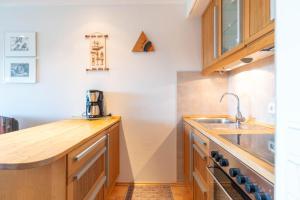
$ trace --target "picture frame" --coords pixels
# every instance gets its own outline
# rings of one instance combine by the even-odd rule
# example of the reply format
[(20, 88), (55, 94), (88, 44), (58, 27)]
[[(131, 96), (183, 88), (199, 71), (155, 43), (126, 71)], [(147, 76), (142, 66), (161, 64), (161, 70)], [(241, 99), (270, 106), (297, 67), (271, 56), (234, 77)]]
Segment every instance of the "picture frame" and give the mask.
[(4, 76), (4, 81), (7, 83), (36, 83), (36, 58), (7, 58), (5, 59)]
[(10, 32), (5, 34), (5, 56), (8, 57), (35, 57), (36, 55), (36, 32)]

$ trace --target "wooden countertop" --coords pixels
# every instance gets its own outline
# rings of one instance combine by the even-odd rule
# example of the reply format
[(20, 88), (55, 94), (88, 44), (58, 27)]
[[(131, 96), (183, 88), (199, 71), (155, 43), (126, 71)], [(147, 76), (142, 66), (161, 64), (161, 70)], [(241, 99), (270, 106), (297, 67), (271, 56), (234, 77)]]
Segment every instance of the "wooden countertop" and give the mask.
[(233, 129), (226, 129), (225, 127), (216, 129), (213, 128), (197, 122), (192, 119), (202, 117), (207, 118), (216, 118), (221, 117), (232, 118), (231, 116), (225, 115), (194, 115), (192, 116), (184, 116), (184, 121), (213, 141), (220, 146), (236, 157), (259, 174), (266, 178), (269, 181), (274, 184), (275, 182), (274, 166), (258, 158), (247, 152), (235, 145), (223, 138), (219, 135), (226, 134), (275, 134), (275, 129), (273, 126), (267, 125), (252, 121), (249, 121), (244, 124), (248, 125), (253, 125), (257, 127), (251, 130), (243, 129), (244, 130), (237, 129), (231, 128)]
[(0, 169), (25, 169), (37, 167), (49, 164), (64, 156), (74, 149), (108, 128), (121, 120), (121, 117), (117, 116), (112, 116), (114, 117), (96, 120), (73, 119), (60, 121), (43, 125), (14, 132), (8, 134), (0, 135)]

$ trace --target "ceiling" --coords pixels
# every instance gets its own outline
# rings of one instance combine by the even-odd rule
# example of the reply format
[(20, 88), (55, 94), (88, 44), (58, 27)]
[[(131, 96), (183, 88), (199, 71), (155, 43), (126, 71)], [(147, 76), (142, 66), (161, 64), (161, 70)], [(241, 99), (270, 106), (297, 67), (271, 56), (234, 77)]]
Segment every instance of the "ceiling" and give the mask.
[(117, 5), (136, 4), (181, 4), (185, 3), (186, 0), (0, 0), (0, 6), (14, 6), (35, 5)]

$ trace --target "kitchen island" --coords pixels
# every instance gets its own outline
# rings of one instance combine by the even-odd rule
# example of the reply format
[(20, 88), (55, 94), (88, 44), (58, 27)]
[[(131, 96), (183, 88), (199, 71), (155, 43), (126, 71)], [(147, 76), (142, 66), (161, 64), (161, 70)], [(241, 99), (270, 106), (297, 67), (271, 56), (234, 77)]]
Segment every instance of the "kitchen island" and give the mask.
[(38, 199), (69, 199), (103, 199), (111, 190), (119, 173), (119, 142), (120, 116), (116, 116), (97, 120), (86, 120), (76, 119), (60, 121), (18, 131), (0, 136), (0, 179), (2, 180), (0, 184), (0, 200), (12, 199), (16, 200), (21, 199), (29, 199), (33, 200)]

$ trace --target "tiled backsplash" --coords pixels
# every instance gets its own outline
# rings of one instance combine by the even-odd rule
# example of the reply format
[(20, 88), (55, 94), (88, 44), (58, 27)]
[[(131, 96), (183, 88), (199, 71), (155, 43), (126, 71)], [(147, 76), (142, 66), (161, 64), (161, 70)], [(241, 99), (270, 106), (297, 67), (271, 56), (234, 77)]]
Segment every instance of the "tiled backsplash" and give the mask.
[[(228, 91), (233, 92), (239, 95), (241, 102), (241, 110), (242, 114), (246, 117), (253, 117), (257, 120), (271, 124), (275, 124), (275, 114), (270, 113), (268, 108), (271, 103), (275, 103), (275, 71), (274, 58), (270, 56), (270, 58), (254, 63), (249, 66), (247, 70), (241, 72), (239, 71), (231, 73), (228, 78)], [(235, 99), (228, 99), (228, 109), (230, 114), (234, 115), (236, 112), (236, 104)]]
[(177, 175), (179, 181), (183, 179), (183, 159), (182, 150), (183, 146), (182, 141), (182, 134), (183, 130), (182, 117), (183, 115), (204, 114), (210, 114), (227, 113), (228, 106), (227, 105), (227, 100), (219, 104), (219, 100), (222, 94), (227, 90), (228, 84), (227, 76), (203, 77), (199, 71), (196, 72), (178, 72), (177, 75)]
[(204, 114), (227, 114), (235, 115), (236, 111), (236, 100), (229, 96), (224, 98), (221, 104), (219, 100), (221, 96), (224, 92), (233, 92), (240, 96), (241, 104), (241, 108), (242, 114), (246, 117), (251, 117), (263, 122), (271, 124), (275, 124), (275, 115), (268, 112), (268, 108), (269, 104), (275, 101), (275, 73), (274, 58), (271, 57), (260, 61), (253, 63), (242, 69), (235, 70), (228, 75), (226, 75), (211, 77), (203, 77), (199, 71), (195, 72), (178, 72), (177, 75), (177, 168), (178, 180), (182, 180), (183, 175), (182, 168), (183, 157), (182, 152), (182, 134), (183, 130), (182, 117), (183, 115)]

